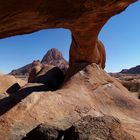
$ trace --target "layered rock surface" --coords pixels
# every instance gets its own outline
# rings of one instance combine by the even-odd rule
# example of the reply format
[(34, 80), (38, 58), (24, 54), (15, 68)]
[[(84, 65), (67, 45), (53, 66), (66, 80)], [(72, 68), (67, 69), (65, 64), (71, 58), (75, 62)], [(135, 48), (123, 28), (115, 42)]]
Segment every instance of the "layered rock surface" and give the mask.
[(74, 122), (78, 120), (82, 117), (89, 115), (94, 116), (102, 116), (106, 114), (114, 117), (119, 119), (121, 123), (124, 130), (139, 140), (140, 136), (140, 109), (140, 101), (132, 96), (127, 89), (123, 87), (120, 83), (110, 76), (104, 71), (95, 64), (92, 64), (87, 66), (71, 77), (67, 83), (63, 85), (61, 89), (53, 92), (47, 91), (39, 91), (39, 86), (31, 84), (29, 88), (26, 87), (21, 90), (23, 91), (14, 94), (0, 101), (0, 139), (6, 138), (4, 140), (11, 139), (20, 139), (26, 135), (30, 131), (38, 125), (45, 122), (58, 127), (63, 128), (67, 128), (71, 126)]

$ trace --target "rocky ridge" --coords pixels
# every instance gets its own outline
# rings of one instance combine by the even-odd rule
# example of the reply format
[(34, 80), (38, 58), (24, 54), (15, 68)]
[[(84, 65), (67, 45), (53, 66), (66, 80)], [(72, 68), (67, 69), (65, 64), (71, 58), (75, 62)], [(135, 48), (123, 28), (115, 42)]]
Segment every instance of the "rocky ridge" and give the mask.
[(128, 74), (140, 74), (140, 65), (137, 66), (129, 69), (124, 69), (119, 73)]
[(28, 77), (29, 75), (29, 74), (33, 68), (36, 63), (39, 63), (41, 67), (46, 67), (44, 66), (50, 65), (50, 67), (52, 66), (56, 66), (63, 70), (64, 71), (66, 71), (68, 67), (68, 62), (63, 58), (62, 54), (58, 49), (54, 48), (53, 48), (49, 50), (48, 50), (46, 54), (44, 56), (40, 62), (40, 60), (36, 60), (31, 63), (24, 66), (18, 69), (14, 70), (13, 70), (8, 74), (13, 75), (20, 78), (25, 77), (23, 76)]

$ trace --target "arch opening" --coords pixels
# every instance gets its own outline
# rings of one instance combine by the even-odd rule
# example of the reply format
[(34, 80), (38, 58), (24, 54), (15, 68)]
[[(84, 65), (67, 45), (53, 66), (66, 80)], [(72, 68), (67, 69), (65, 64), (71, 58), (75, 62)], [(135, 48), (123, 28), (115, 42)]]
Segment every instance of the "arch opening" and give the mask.
[[(9, 74), (21, 79), (29, 82), (47, 84), (49, 83), (49, 87), (47, 87), (47, 90), (55, 90), (59, 88), (63, 82), (64, 80), (65, 73), (69, 65), (69, 49), (71, 42), (71, 34), (70, 30), (65, 29), (61, 28), (55, 28), (57, 29), (52, 29), (42, 30), (31, 34), (25, 35), (21, 35), (8, 38), (0, 40), (0, 52), (2, 52), (2, 54), (0, 57), (0, 61), (1, 65), (0, 69), (5, 73)], [(33, 69), (37, 71), (39, 71), (34, 75), (32, 75), (34, 80), (35, 78), (37, 79), (33, 82), (28, 80), (30, 74)], [(42, 79), (42, 75), (46, 75), (44, 81), (40, 80)], [(49, 72), (52, 77), (48, 79), (48, 74)], [(56, 70), (54, 67), (56, 67), (61, 68)], [(13, 88), (14, 86), (10, 88), (11, 92)], [(35, 66), (39, 64), (41, 66)], [(58, 73), (58, 76), (55, 75)], [(38, 68), (41, 67), (40, 69)], [(62, 71), (63, 73), (60, 72)]]

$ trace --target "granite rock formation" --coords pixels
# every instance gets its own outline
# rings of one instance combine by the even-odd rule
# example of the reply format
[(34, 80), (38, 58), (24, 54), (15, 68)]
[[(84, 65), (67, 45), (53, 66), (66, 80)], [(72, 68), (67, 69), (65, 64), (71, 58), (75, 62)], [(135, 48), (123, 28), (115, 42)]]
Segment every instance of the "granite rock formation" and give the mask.
[(139, 140), (140, 136), (140, 116), (139, 118), (140, 110), (140, 101), (131, 95), (125, 87), (123, 86), (116, 80), (110, 76), (103, 70), (95, 64), (91, 64), (80, 70), (79, 72), (72, 76), (66, 84), (64, 84), (62, 88), (58, 90), (53, 92), (44, 90), (42, 85), (31, 84), (22, 88), (20, 91), (0, 101), (0, 139), (20, 139), (37, 126), (42, 123), (48, 123), (59, 128), (68, 128), (74, 123), (84, 116), (90, 115), (94, 117), (101, 116), (106, 114), (114, 117), (120, 120), (123, 130), (132, 135), (138, 140)]
[(68, 68), (68, 63), (64, 58), (62, 54), (58, 49), (54, 48), (53, 48), (49, 50), (43, 58), (41, 62), (43, 65), (50, 65), (58, 67), (63, 71), (64, 71), (64, 74)]
[[(51, 49), (46, 52), (48, 53), (46, 53), (41, 61), (39, 60), (33, 61), (33, 62), (18, 69), (14, 70), (9, 74), (12, 75), (13, 75), (17, 77), (23, 77), (21, 76), (27, 77), (28, 80), (28, 75), (29, 77), (29, 82), (33, 81), (34, 78), (32, 77), (35, 77), (39, 71), (42, 69), (44, 70), (42, 70), (43, 72), (46, 67), (46, 71), (47, 70), (53, 67), (54, 66), (58, 67), (64, 71), (65, 72), (68, 68), (68, 62), (63, 58), (62, 54), (58, 49), (54, 48)], [(40, 66), (42, 68), (40, 69)], [(30, 74), (30, 77), (29, 75)]]
[(116, 80), (110, 76), (96, 64), (103, 64), (98, 48), (98, 34), (105, 23), (114, 15), (118, 14), (127, 8), (132, 3), (137, 0), (84, 0), (86, 1), (78, 0), (23, 0), (21, 1), (17, 0), (9, 1), (11, 0), (0, 1), (0, 38), (21, 34), (30, 33), (38, 30), (50, 28), (66, 28), (71, 30), (72, 34), (72, 43), (75, 43), (75, 48), (73, 47), (69, 50), (75, 50), (76, 55), (74, 55), (72, 63), (69, 70), (71, 75), (66, 83), (58, 91), (47, 91), (47, 89), (43, 91), (44, 85), (28, 84), (17, 92), (7, 97), (0, 100), (0, 139), (13, 139), (19, 140), (34, 128), (40, 124), (45, 122), (59, 127), (68, 128), (74, 123), (85, 116), (90, 115), (94, 117), (108, 115), (119, 119), (122, 125), (122, 129), (139, 140), (140, 136), (140, 100), (135, 98)]
[(113, 16), (120, 13), (124, 10), (131, 4), (137, 0), (97, 0), (99, 1), (91, 0), (82, 1), (80, 0), (34, 0), (22, 0), (24, 1), (13, 0), (12, 2), (9, 0), (4, 1), (0, 1), (0, 38), (21, 34), (30, 33), (38, 30), (50, 28), (66, 28), (71, 30), (72, 34), (72, 42), (76, 43), (76, 48), (72, 47), (72, 50), (74, 49), (76, 54), (73, 58), (74, 62), (87, 62), (94, 63), (98, 64), (100, 60), (100, 55), (97, 50), (97, 45), (98, 35), (101, 29), (106, 22)]
[(101, 140), (99, 139), (106, 140), (135, 140), (135, 138), (129, 134), (124, 131), (119, 120), (114, 118), (114, 117), (107, 116), (99, 117), (86, 116), (84, 117), (74, 124), (69, 128), (65, 130), (62, 129), (64, 128), (60, 128), (53, 126), (51, 126), (47, 124), (42, 124), (37, 127), (27, 134), (27, 136), (21, 140), (62, 140), (63, 137), (63, 140)]

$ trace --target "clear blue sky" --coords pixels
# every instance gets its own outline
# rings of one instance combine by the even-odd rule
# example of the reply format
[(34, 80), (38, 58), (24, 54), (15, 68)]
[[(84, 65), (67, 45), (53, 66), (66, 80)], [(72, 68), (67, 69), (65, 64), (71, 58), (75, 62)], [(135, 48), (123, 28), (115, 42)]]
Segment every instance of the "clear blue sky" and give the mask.
[[(116, 16), (112, 18), (109, 21), (104, 27), (101, 32), (99, 38), (104, 44), (106, 48), (107, 54), (107, 56), (106, 71), (111, 72), (117, 72), (124, 68), (129, 68), (140, 64), (140, 1), (132, 5), (125, 11), (119, 15)], [(49, 29), (47, 30), (43, 30), (32, 34), (13, 37), (8, 38), (4, 39), (0, 39), (0, 71), (7, 73), (14, 69), (18, 68), (32, 62), (33, 60), (42, 59), (43, 55), (51, 48), (57, 48), (63, 53), (64, 57), (68, 60), (69, 49), (71, 41), (71, 34), (69, 30), (59, 29)]]

